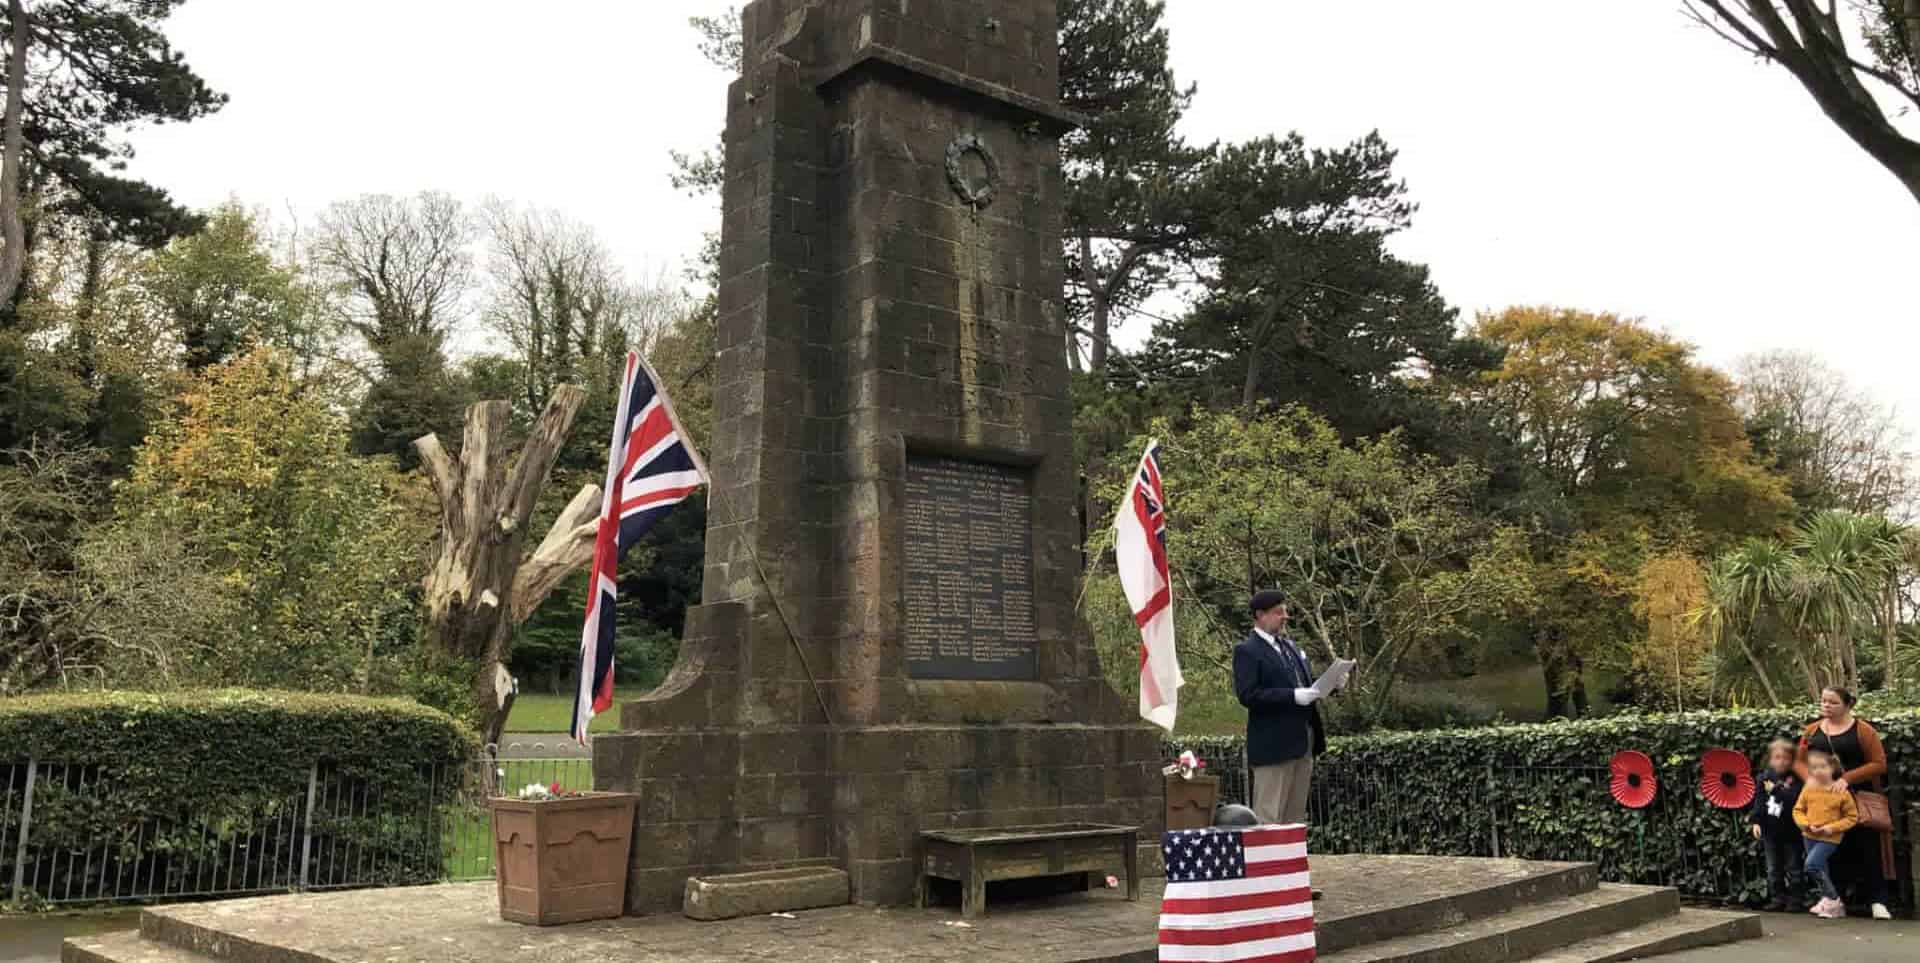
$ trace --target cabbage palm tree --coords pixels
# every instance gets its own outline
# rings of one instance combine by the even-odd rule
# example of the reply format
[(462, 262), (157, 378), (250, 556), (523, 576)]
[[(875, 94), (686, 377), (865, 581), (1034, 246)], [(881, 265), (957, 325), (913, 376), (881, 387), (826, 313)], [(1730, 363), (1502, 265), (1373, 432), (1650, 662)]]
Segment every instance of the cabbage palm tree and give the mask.
[(1717, 648), (1730, 641), (1736, 645), (1772, 706), (1782, 702), (1762, 654), (1781, 622), (1775, 601), (1786, 596), (1790, 582), (1791, 556), (1776, 540), (1755, 538), (1716, 560), (1706, 572), (1707, 602), (1691, 616), (1698, 623), (1704, 625), (1709, 639)]
[(1901, 562), (1899, 527), (1881, 518), (1840, 511), (1826, 511), (1812, 516), (1796, 530), (1793, 547), (1795, 561), (1790, 605), (1798, 628), (1817, 642), (1827, 660), (1826, 678), (1848, 686), (1857, 686), (1859, 676), (1855, 634), (1880, 620), (1885, 589)]
[(1769, 661), (1788, 659), (1800, 670), (1811, 695), (1828, 683), (1856, 686), (1860, 677), (1854, 637), (1877, 626), (1884, 636), (1898, 615), (1894, 603), (1898, 572), (1908, 561), (1906, 529), (1883, 518), (1831, 510), (1811, 516), (1797, 528), (1789, 542), (1754, 538), (1722, 556), (1708, 569), (1708, 601), (1693, 615), (1717, 646), (1731, 642), (1739, 649), (1767, 696), (1777, 706), (1781, 696), (1767, 669)]

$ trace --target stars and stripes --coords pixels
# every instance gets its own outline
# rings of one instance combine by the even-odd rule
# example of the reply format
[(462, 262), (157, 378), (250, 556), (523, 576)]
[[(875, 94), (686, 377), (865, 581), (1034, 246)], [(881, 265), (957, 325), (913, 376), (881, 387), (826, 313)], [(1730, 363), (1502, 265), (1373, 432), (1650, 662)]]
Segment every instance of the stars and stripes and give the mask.
[(1122, 586), (1143, 637), (1140, 656), (1140, 713), (1144, 719), (1172, 731), (1177, 711), (1177, 691), (1183, 683), (1175, 648), (1170, 575), (1167, 551), (1166, 501), (1158, 459), (1158, 441), (1149, 442), (1116, 517), (1116, 561)]
[(618, 561), (654, 524), (708, 481), (705, 469), (674, 412), (657, 376), (637, 352), (629, 352), (616, 410), (593, 563), (589, 575), (591, 580), (581, 646), (581, 661), (572, 726), (573, 739), (585, 744), (591, 717), (611, 707), (613, 695), (613, 664)]
[(1314, 911), (1308, 874), (1305, 826), (1263, 826), (1248, 828), (1212, 828), (1164, 833), (1162, 845), (1167, 881), (1159, 922), (1159, 958), (1163, 961), (1201, 961), (1205, 963), (1304, 963), (1315, 959)]

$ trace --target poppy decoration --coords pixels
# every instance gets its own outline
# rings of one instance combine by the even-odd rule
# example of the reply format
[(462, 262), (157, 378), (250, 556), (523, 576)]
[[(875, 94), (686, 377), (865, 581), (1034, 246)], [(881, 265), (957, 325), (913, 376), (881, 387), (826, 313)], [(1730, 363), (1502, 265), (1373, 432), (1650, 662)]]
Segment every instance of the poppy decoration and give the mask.
[(1613, 798), (1621, 805), (1633, 809), (1644, 809), (1652, 803), (1657, 791), (1657, 783), (1652, 760), (1644, 753), (1631, 750), (1623, 750), (1615, 755), (1610, 762), (1611, 780), (1610, 787)]
[(1740, 809), (1752, 803), (1756, 789), (1749, 760), (1741, 753), (1730, 749), (1719, 748), (1706, 751), (1701, 758), (1701, 793), (1706, 800), (1720, 809)]

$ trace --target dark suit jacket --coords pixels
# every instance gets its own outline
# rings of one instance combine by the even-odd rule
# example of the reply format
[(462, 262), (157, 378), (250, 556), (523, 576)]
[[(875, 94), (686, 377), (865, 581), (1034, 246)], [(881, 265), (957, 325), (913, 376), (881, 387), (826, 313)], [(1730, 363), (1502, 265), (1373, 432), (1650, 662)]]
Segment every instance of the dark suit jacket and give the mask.
[(1251, 633), (1233, 649), (1234, 686), (1238, 699), (1248, 710), (1246, 748), (1248, 765), (1259, 766), (1288, 762), (1309, 754), (1320, 755), (1325, 752), (1325, 738), (1317, 706), (1297, 706), (1293, 689), (1311, 686), (1315, 678), (1301, 676), (1300, 669), (1256, 633)]

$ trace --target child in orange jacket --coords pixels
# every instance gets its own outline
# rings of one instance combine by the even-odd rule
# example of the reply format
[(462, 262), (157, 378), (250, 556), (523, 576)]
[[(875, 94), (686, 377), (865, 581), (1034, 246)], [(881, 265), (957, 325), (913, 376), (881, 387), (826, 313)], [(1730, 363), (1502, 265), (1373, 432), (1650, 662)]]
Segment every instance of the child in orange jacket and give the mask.
[(1844, 918), (1846, 910), (1829, 872), (1828, 862), (1847, 831), (1858, 823), (1858, 813), (1851, 793), (1834, 783), (1839, 764), (1829, 753), (1815, 751), (1808, 754), (1808, 780), (1793, 811), (1794, 821), (1802, 830), (1806, 847), (1805, 873), (1816, 881), (1823, 897), (1811, 910), (1814, 915), (1830, 919)]

